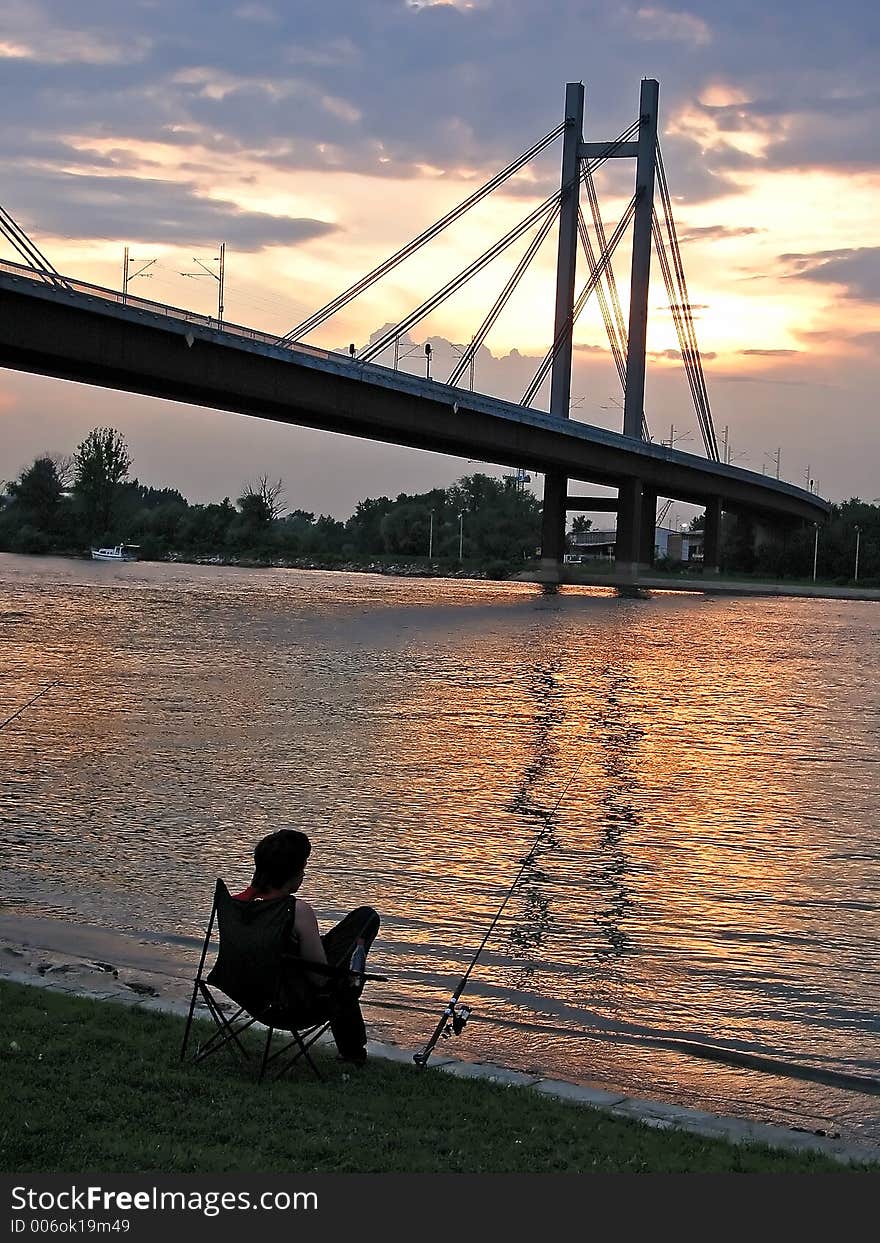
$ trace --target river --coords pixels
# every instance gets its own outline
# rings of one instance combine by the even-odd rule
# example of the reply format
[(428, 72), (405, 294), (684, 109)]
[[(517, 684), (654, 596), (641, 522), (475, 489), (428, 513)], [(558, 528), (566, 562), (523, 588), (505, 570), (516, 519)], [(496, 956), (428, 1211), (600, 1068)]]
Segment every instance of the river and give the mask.
[(841, 1075), (880, 1075), (878, 732), (880, 728), (880, 609), (875, 603), (666, 594), (631, 600), (587, 588), (548, 594), (534, 585), (142, 563), (122, 565), (0, 555), (0, 720), (54, 678), (57, 685), (2, 733), (0, 908), (196, 946), (216, 876), (243, 887), (255, 839), (281, 826), (304, 828), (314, 842), (306, 889), (323, 926), (368, 900), (384, 917), (370, 965), (392, 977), (380, 996), (401, 1008), (368, 1010), (371, 1031), (415, 1047), (424, 1040), (540, 829), (547, 830), (470, 982), (474, 1018), (449, 1052), (703, 1108), (880, 1141), (879, 1098), (781, 1074), (759, 1073), (674, 1044), (683, 1041), (800, 1064)]

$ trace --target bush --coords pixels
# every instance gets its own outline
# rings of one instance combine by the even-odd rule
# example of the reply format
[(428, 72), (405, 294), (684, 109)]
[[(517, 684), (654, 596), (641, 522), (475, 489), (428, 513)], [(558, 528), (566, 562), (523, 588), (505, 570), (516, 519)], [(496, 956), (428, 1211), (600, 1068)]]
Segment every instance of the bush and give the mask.
[(486, 563), (484, 572), (486, 578), (499, 581), (508, 579), (517, 567), (514, 567), (509, 561), (501, 559), (494, 559)]
[(44, 532), (24, 523), (12, 536), (10, 542), (11, 551), (15, 553), (40, 555), (48, 553), (50, 549), (50, 539)]

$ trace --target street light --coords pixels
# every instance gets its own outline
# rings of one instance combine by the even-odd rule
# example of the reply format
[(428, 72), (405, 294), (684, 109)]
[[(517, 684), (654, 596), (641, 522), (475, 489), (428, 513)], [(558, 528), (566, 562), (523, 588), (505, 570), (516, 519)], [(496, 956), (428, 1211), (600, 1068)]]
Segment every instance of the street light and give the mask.
[(819, 524), (814, 522), (815, 534), (812, 579), (815, 584), (817, 573), (818, 538), (819, 536)]
[(197, 278), (207, 275), (218, 281), (218, 311), (217, 316), (218, 328), (222, 325), (224, 310), (225, 280), (225, 242), (221, 242), (219, 246), (219, 255), (210, 260), (219, 264), (219, 272), (215, 272), (197, 257), (193, 257), (193, 262), (197, 263), (202, 270), (201, 272), (181, 272), (180, 275), (190, 278)]
[(429, 510), (429, 530), (428, 557), (429, 561), (432, 559), (433, 539), (434, 509)]
[(460, 527), (459, 552), (459, 562), (463, 561), (463, 523), (464, 511), (459, 513)]
[(859, 563), (860, 539), (860, 527), (857, 523), (855, 526), (856, 538), (855, 553), (854, 576), (854, 582), (858, 583)]

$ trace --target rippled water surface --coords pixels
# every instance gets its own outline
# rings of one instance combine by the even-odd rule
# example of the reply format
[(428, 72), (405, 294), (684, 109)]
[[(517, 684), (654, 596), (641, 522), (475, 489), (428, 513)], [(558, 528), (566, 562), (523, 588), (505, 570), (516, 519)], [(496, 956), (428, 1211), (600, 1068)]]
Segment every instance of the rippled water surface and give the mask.
[(139, 564), (122, 566), (0, 556), (0, 720), (54, 678), (62, 681), (1, 734), (2, 907), (131, 932), (191, 937), (203, 926), (215, 876), (245, 884), (253, 842), (274, 827), (304, 827), (314, 842), (308, 893), (325, 924), (365, 900), (384, 916), (374, 964), (393, 978), (383, 995), (406, 1008), (370, 1012), (373, 1029), (413, 1044), (424, 1039), (540, 829), (547, 831), (471, 981), (476, 1014), (454, 1052), (720, 1110), (880, 1138), (875, 1097), (696, 1057), (670, 1042), (692, 1041), (851, 1075), (880, 1076), (878, 1001), (878, 731), (880, 727), (880, 606), (870, 603), (658, 595), (641, 601), (573, 588), (551, 596), (530, 585), (394, 579), (363, 575)]

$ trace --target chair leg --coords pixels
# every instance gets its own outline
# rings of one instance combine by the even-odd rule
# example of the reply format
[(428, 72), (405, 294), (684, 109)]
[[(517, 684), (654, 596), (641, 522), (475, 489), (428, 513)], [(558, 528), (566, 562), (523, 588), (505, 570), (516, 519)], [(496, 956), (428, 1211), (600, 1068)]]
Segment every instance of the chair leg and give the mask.
[[(202, 983), (201, 990), (204, 998), (217, 1025), (225, 1035), (226, 1039), (225, 1043), (230, 1047), (230, 1052), (233, 1052), (233, 1045), (245, 1063), (249, 1058), (249, 1054), (238, 1038), (238, 1032), (233, 1028), (212, 997), (208, 988)], [(237, 1013), (241, 1013), (240, 1009)], [(240, 1030), (244, 1030), (243, 1026)]]
[(193, 1020), (195, 1007), (199, 986), (199, 981), (197, 977), (193, 990), (185, 1030), (180, 1055), (180, 1060), (184, 1062), (186, 1055), (186, 1051), (188, 1046)]
[(258, 1078), (258, 1082), (262, 1082), (269, 1059), (269, 1052), (275, 1028), (271, 1025), (268, 1029)]

